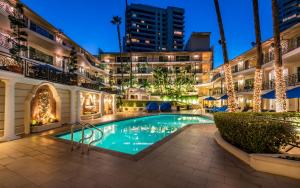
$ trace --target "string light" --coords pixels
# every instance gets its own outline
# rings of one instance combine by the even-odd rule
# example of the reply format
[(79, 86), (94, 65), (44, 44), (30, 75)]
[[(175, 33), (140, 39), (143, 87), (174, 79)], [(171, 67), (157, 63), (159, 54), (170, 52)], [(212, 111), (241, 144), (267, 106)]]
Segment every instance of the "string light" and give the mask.
[(255, 112), (259, 112), (261, 111), (261, 107), (262, 99), (261, 101), (262, 87), (262, 75), (263, 77), (262, 70), (260, 69), (256, 69), (255, 74), (255, 81), (254, 88), (253, 105), (253, 111)]
[(224, 65), (225, 81), (227, 90), (228, 100), (228, 108), (229, 112), (235, 112), (236, 110), (236, 99), (234, 87), (232, 75), (231, 65), (228, 63)]
[(275, 64), (275, 81), (276, 105), (276, 112), (286, 112), (287, 110), (287, 103), (286, 98), (287, 100), (286, 91), (286, 83), (283, 75), (283, 71), (282, 67)]

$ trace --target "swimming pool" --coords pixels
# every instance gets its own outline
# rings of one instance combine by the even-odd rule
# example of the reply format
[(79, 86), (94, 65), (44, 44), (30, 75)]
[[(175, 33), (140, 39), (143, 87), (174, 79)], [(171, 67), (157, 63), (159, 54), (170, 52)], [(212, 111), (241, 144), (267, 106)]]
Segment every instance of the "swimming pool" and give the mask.
[[(180, 129), (188, 125), (193, 124), (209, 124), (213, 123), (213, 121), (204, 117), (199, 116), (187, 115), (176, 115), (170, 114), (166, 115), (156, 115), (136, 118), (119, 121), (98, 125), (95, 126), (102, 130), (104, 134), (103, 138), (100, 141), (93, 143), (93, 146), (105, 149), (123, 153), (131, 155), (135, 155)], [(95, 132), (92, 138), (85, 140), (85, 143), (89, 143), (94, 140), (101, 137), (101, 133), (96, 131)], [(56, 137), (66, 140), (71, 140), (71, 133), (66, 133), (61, 135), (57, 135)], [(82, 131), (80, 130), (74, 133), (74, 141), (79, 142), (81, 138)], [(92, 131), (87, 129), (85, 132), (85, 136), (87, 137), (91, 135)]]

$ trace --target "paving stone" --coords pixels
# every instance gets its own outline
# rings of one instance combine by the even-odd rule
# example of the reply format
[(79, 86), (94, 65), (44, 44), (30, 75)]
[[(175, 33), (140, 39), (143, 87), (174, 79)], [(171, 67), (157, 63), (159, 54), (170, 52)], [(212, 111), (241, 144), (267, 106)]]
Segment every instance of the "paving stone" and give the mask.
[[(138, 161), (133, 161), (96, 151), (91, 151), (89, 155), (81, 155), (79, 150), (70, 153), (70, 145), (58, 141), (46, 136), (34, 136), (0, 144), (0, 188), (5, 187), (20, 187), (24, 188), (28, 187), (59, 188), (93, 187), (97, 188), (101, 187), (120, 188), (128, 187), (133, 188), (158, 188), (162, 187), (187, 188), (268, 188), (270, 187), (275, 188), (287, 187), (296, 188), (300, 188), (300, 181), (293, 179), (255, 171), (251, 168), (225, 151), (216, 144), (213, 138), (216, 127), (212, 125), (195, 125), (188, 128)], [(117, 115), (110, 118), (117, 119), (125, 116)]]

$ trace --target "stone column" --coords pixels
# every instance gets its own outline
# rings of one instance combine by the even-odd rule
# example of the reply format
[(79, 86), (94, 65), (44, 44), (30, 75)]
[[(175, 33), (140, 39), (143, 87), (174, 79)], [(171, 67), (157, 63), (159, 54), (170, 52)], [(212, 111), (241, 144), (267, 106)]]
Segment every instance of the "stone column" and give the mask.
[(117, 104), (116, 106), (117, 100), (116, 95), (112, 95), (112, 110), (114, 115), (117, 111)]
[(81, 99), (80, 95), (81, 93), (79, 89), (76, 93), (77, 95), (77, 108), (76, 121), (79, 122), (81, 121)]
[(104, 93), (100, 93), (102, 94), (99, 94), (99, 110), (102, 115), (104, 115)]
[(5, 141), (13, 140), (19, 138), (16, 136), (15, 129), (15, 86), (16, 82), (13, 80), (3, 80), (5, 84), (5, 102), (4, 125), (4, 135), (0, 140)]
[(76, 89), (74, 88), (73, 87), (70, 91), (70, 114), (71, 112), (70, 117), (70, 123), (73, 124), (75, 123), (77, 119), (76, 116), (76, 109), (78, 104), (76, 102)]

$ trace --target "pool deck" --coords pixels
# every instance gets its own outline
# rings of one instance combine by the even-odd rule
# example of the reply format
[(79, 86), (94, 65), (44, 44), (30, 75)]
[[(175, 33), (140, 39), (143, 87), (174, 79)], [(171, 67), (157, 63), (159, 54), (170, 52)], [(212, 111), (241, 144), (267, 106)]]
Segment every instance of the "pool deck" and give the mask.
[[(13, 141), (0, 144), (0, 187), (19, 187), (23, 188), (30, 187), (49, 187), (53, 188), (74, 187), (82, 188), (95, 187), (120, 187), (141, 188), (145, 187), (154, 188), (166, 187), (185, 188), (200, 187), (211, 188), (250, 188), (254, 187), (261, 188), (281, 188), (285, 187), (294, 188), (300, 188), (300, 180), (297, 180), (279, 176), (258, 172), (254, 170), (226, 152), (215, 143), (213, 137), (216, 127), (212, 125), (193, 125), (182, 132), (147, 155), (139, 161), (134, 161), (114, 156), (96, 151), (91, 151), (89, 155), (81, 155), (79, 151), (71, 152), (69, 144), (61, 142), (42, 135), (36, 135)], [(103, 117), (102, 121), (108, 121), (131, 117), (133, 115), (127, 114), (119, 114), (108, 117)]]

